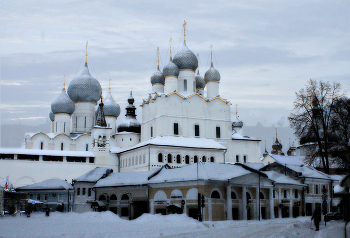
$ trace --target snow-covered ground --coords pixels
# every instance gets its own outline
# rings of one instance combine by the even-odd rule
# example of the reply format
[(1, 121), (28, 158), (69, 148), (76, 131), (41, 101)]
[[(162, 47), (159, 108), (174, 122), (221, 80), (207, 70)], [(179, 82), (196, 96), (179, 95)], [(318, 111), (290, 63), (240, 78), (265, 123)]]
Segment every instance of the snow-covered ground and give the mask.
[[(259, 221), (232, 221), (210, 222), (199, 222), (184, 215), (168, 215), (166, 216), (145, 214), (133, 221), (123, 220), (118, 216), (111, 212), (94, 213), (90, 212), (81, 214), (73, 213), (56, 213), (51, 213), (49, 217), (45, 217), (45, 213), (33, 213), (30, 218), (23, 216), (9, 216), (0, 218), (0, 237), (33, 237), (37, 238), (42, 237), (92, 237), (96, 238), (104, 237), (108, 238), (115, 237), (202, 237), (257, 237), (261, 238), (266, 237), (296, 237), (300, 238), (321, 237), (344, 237), (344, 229), (345, 223), (342, 221), (330, 221), (326, 226), (322, 222), (319, 231), (310, 228), (310, 217), (290, 218)], [(348, 237), (350, 237), (350, 223), (347, 229)]]

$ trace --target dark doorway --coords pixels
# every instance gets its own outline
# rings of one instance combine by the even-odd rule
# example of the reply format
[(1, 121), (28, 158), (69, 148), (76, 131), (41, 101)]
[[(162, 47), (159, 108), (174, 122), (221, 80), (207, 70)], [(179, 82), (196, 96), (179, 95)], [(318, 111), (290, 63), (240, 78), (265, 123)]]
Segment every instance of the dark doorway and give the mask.
[(110, 207), (109, 210), (114, 213), (117, 214), (117, 207)]
[(261, 217), (262, 219), (266, 219), (266, 207), (261, 207)]
[(189, 208), (188, 213), (189, 213), (188, 216), (197, 220), (198, 218), (198, 209), (196, 208)]
[(134, 204), (134, 214), (133, 219), (135, 219), (141, 216), (142, 214), (147, 213), (148, 213), (148, 208), (149, 206), (147, 201), (135, 201)]
[(247, 210), (247, 220), (251, 220), (251, 211), (250, 206)]
[(294, 218), (298, 217), (299, 215), (299, 207), (295, 206), (293, 208), (293, 214), (292, 214)]
[(306, 203), (306, 215), (308, 216), (312, 216), (312, 203)]
[(288, 206), (284, 206), (282, 209), (282, 218), (288, 218), (289, 216), (289, 207)]
[(277, 206), (275, 206), (274, 209), (274, 214), (275, 218), (278, 218), (279, 217), (278, 212), (279, 211)]
[(232, 220), (239, 220), (239, 208), (232, 208)]

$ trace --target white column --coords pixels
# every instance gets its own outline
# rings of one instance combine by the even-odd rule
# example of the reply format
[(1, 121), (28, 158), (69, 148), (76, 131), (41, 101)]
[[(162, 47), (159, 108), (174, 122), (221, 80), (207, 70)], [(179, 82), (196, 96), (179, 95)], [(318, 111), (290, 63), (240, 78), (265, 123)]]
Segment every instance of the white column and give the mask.
[(259, 220), (259, 214), (260, 206), (259, 202), (260, 198), (259, 193), (259, 187), (256, 187), (256, 204), (255, 208), (256, 206), (255, 213), (255, 220)]
[(212, 221), (212, 199), (210, 198), (208, 198), (208, 221)]
[(152, 198), (150, 201), (150, 214), (154, 214), (154, 201)]
[(269, 198), (270, 214), (270, 219), (274, 219), (275, 218), (274, 215), (274, 203), (273, 192), (273, 188), (269, 188)]
[(243, 216), (243, 220), (247, 220), (247, 211), (246, 207), (247, 203), (246, 194), (246, 188), (244, 185), (242, 188), (242, 202)]
[(290, 189), (290, 200), (289, 207), (290, 205), (289, 212), (289, 217), (291, 218), (294, 216), (292, 215), (293, 209), (293, 198), (292, 189)]
[[(279, 193), (278, 197), (279, 195), (278, 200), (279, 201), (278, 204), (281, 204), (281, 196), (282, 198), (281, 193), (281, 188), (278, 188), (278, 195)], [(278, 214), (279, 218), (282, 218), (282, 208), (279, 207), (278, 210)]]
[(226, 208), (227, 206), (227, 220), (232, 220), (232, 206), (231, 191), (231, 185), (228, 185), (227, 188), (227, 198), (226, 200), (227, 204)]

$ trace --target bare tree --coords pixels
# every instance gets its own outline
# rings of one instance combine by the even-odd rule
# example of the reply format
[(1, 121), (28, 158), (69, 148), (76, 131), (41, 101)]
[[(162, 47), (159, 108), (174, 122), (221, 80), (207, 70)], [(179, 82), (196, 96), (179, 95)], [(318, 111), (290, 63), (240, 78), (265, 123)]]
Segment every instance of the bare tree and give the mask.
[(330, 137), (331, 133), (330, 128), (333, 112), (333, 107), (336, 99), (342, 97), (341, 86), (339, 83), (334, 83), (312, 80), (310, 79), (305, 87), (296, 92), (296, 99), (294, 102), (294, 108), (288, 119), (289, 119), (291, 126), (300, 140), (300, 145), (312, 145), (316, 148), (312, 158), (319, 157), (323, 166), (325, 173), (329, 174), (329, 147), (331, 142)]

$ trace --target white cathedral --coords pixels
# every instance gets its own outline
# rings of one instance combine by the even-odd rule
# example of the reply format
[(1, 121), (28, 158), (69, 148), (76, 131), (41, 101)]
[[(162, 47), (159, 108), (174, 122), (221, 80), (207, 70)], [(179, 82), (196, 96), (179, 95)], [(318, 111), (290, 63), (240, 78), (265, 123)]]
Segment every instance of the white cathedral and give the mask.
[(89, 73), (87, 57), (82, 72), (70, 82), (67, 92), (64, 85), (61, 93), (52, 102), (50, 116), (52, 123), (52, 132), (29, 134), (25, 135), (25, 149), (0, 149), (0, 181), (8, 176), (10, 181), (15, 187), (34, 183), (53, 178), (66, 179), (70, 181), (97, 167), (105, 167), (112, 168), (114, 172), (144, 171), (163, 166), (165, 164), (174, 167), (200, 162), (230, 163), (241, 162), (260, 162), (259, 140), (250, 138), (243, 135), (243, 123), (237, 116), (231, 121), (231, 103), (219, 95), (220, 73), (214, 68), (213, 61), (211, 56), (211, 67), (206, 71), (204, 78), (199, 74), (197, 57), (186, 45), (185, 32), (184, 28), (184, 41), (182, 49), (172, 58), (171, 47), (169, 63), (160, 71), (158, 55), (158, 69), (151, 78), (152, 90), (142, 102), (142, 123), (137, 120), (135, 112), (134, 99), (131, 91), (128, 100), (125, 118), (121, 124), (117, 125), (116, 121), (120, 113), (120, 107), (114, 100), (110, 86), (108, 94), (103, 99), (101, 84)]

